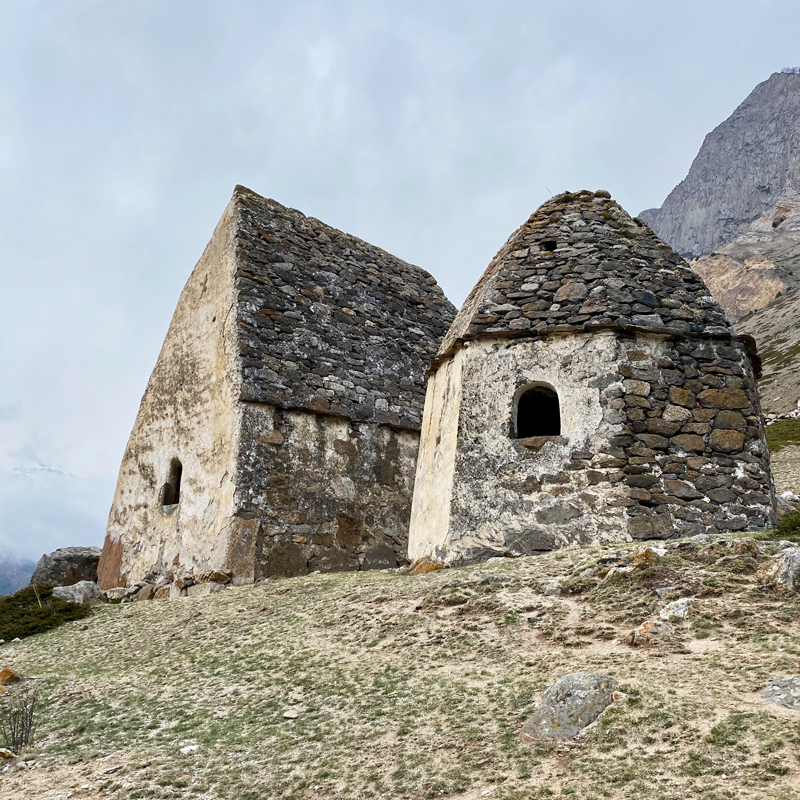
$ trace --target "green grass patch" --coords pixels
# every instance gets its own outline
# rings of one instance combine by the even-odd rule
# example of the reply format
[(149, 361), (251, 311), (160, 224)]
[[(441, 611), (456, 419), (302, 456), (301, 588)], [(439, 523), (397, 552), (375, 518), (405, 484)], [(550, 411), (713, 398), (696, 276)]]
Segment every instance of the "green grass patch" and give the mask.
[(790, 445), (800, 444), (800, 419), (789, 419), (778, 421), (766, 427), (766, 437), (768, 446), (771, 453), (777, 453), (783, 448)]
[(59, 598), (52, 597), (53, 588), (45, 584), (29, 586), (12, 595), (0, 597), (0, 639), (10, 641), (17, 637), (21, 639), (32, 635), (50, 630), (70, 621), (82, 619), (91, 615), (92, 611), (89, 607), (67, 602)]

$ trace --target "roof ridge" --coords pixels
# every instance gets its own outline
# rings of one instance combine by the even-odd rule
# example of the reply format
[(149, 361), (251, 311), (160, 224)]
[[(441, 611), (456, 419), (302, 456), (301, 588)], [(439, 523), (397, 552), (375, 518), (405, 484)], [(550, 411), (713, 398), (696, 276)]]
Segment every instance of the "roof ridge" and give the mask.
[(696, 335), (705, 331), (715, 336), (733, 333), (730, 322), (697, 273), (641, 220), (632, 216), (604, 190), (559, 193), (542, 204), (508, 239), (498, 251), (468, 297), (440, 347), (439, 356), (450, 351), (457, 341), (465, 341), (483, 334), (513, 332), (517, 335), (540, 336), (564, 327), (592, 329), (618, 325), (670, 335)]

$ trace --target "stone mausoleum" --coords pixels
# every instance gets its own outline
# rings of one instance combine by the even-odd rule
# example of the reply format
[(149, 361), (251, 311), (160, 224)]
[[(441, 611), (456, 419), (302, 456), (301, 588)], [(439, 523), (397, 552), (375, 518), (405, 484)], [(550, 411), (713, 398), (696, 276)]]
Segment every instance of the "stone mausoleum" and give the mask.
[(648, 228), (602, 192), (558, 195), (541, 207), (513, 234), (488, 267), (454, 321), (430, 367), (410, 527), (409, 559), (430, 556), (453, 564), (493, 555), (529, 554), (570, 545), (761, 529), (774, 523), (774, 494), (756, 384), (760, 366), (752, 338), (737, 335), (699, 276)]
[(456, 313), (430, 274), (364, 242), (239, 186), (184, 289), (141, 404), (121, 466), (98, 573), (101, 588), (130, 585), (153, 573), (177, 578), (210, 571), (227, 572), (237, 584), (266, 576), (394, 566), (406, 558), (408, 529), (425, 387), (425, 370)]

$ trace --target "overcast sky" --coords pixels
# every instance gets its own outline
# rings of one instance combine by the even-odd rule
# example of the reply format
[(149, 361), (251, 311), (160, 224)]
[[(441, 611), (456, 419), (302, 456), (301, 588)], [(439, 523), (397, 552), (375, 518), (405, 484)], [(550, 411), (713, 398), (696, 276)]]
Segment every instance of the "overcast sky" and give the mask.
[(657, 205), (684, 176), (705, 135), (775, 70), (800, 64), (800, 3), (779, 1), (563, 2), (452, 1), (358, 2), (152, 0), (0, 0), (0, 549), (33, 558), (62, 545), (101, 543), (118, 467), (140, 400), (179, 294), (237, 183), (348, 231), (430, 271), (458, 305), (507, 236), (543, 201), (562, 189), (605, 188), (632, 213)]

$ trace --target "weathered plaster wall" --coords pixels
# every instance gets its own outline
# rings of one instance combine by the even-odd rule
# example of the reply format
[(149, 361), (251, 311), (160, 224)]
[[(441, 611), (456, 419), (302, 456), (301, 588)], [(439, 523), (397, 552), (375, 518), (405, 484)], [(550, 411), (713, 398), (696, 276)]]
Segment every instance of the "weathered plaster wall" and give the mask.
[[(452, 561), (475, 558), (485, 554), (542, 550), (591, 541), (625, 538), (624, 519), (619, 507), (625, 493), (619, 485), (606, 480), (607, 469), (597, 464), (589, 475), (593, 454), (601, 461), (600, 450), (613, 431), (603, 416), (600, 394), (605, 384), (616, 382), (616, 366), (620, 356), (618, 342), (612, 334), (531, 340), (485, 339), (470, 342), (463, 348), (462, 393), (448, 546), (436, 554)], [(557, 390), (561, 407), (562, 435), (537, 450), (510, 436), (516, 396), (521, 388), (534, 383), (548, 384)]]
[(265, 404), (243, 402), (239, 404), (241, 430), (236, 497), (239, 517), (251, 520), (256, 530), (253, 559), (255, 579), (272, 575), (295, 575), (317, 570), (326, 571), (383, 568), (405, 562), (410, 511), (419, 438), (418, 432), (299, 410), (288, 410)]
[(408, 557), (413, 561), (436, 550), (444, 545), (448, 534), (458, 438), (459, 415), (461, 406), (462, 370), (465, 350), (460, 350), (429, 377), (416, 472), (416, 483), (426, 489), (414, 492), (410, 524)]
[[(156, 365), (150, 378), (123, 458), (108, 523), (107, 536), (98, 572), (102, 588), (135, 582), (151, 571), (187, 572), (220, 567), (228, 561), (228, 547), (238, 548), (239, 533), (231, 528), (236, 430), (237, 371), (235, 367), (236, 337), (233, 293), (235, 206), (231, 203), (220, 221), (211, 240), (183, 290)], [(180, 504), (163, 509), (159, 503), (159, 491), (166, 479), (171, 459), (180, 458), (183, 467)]]
[[(450, 562), (477, 558), (493, 553), (522, 554), (591, 541), (660, 538), (704, 532), (762, 529), (774, 520), (774, 494), (752, 365), (743, 342), (705, 339), (678, 341), (652, 335), (608, 331), (531, 339), (481, 338), (466, 342), (457, 352), (462, 355), (460, 403), (437, 415), (439, 430), (457, 424), (456, 457), (449, 489), (448, 467), (453, 445), (433, 426), (424, 429), (414, 508), (435, 510), (434, 536), (428, 533), (422, 512), (411, 528), (410, 554), (433, 555)], [(515, 398), (523, 386), (538, 383), (550, 385), (559, 393), (563, 435), (547, 440), (540, 449), (511, 436)], [(447, 379), (448, 359), (438, 368), (435, 386)], [(459, 385), (448, 385), (448, 394), (458, 396)], [(447, 532), (441, 535), (442, 520), (446, 520)], [(437, 393), (428, 396), (435, 405)]]

